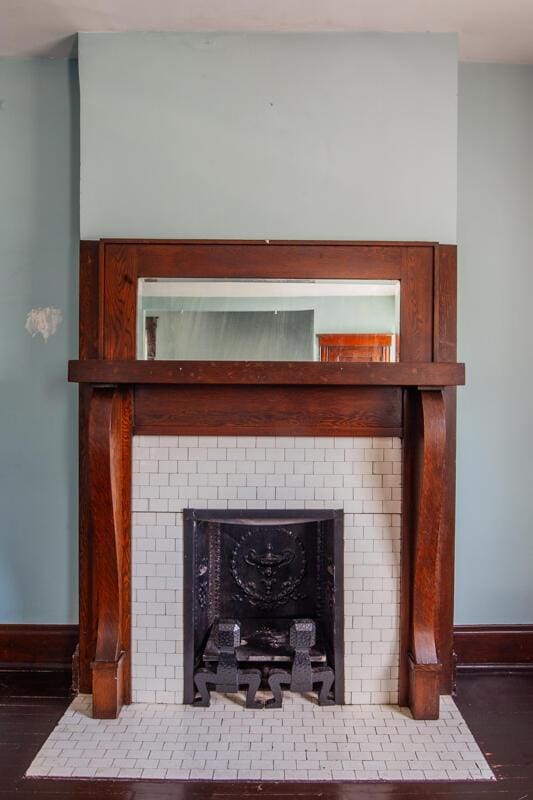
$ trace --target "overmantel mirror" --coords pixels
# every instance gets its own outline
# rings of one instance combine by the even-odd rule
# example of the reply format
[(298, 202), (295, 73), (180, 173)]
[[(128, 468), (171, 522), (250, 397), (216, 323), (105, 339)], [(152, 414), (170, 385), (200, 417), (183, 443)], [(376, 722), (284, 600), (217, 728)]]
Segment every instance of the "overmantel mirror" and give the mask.
[(431, 244), (320, 242), (183, 242), (102, 240), (98, 245), (100, 306), (99, 355), (104, 358), (168, 361), (341, 362), (430, 362), (437, 359), (433, 351), (433, 313), (436, 269), (442, 247)]
[(280, 361), (393, 362), (399, 358), (400, 286), (399, 280), (337, 280), (315, 279), (297, 280), (247, 279), (163, 279), (141, 278), (138, 283), (137, 326), (137, 358), (152, 360)]

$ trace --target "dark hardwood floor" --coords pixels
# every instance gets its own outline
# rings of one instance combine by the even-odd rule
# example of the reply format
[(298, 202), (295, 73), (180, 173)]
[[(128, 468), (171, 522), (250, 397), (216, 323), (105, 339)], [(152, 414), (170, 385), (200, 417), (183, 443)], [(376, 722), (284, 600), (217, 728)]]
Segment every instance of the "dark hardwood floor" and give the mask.
[(464, 798), (468, 800), (528, 800), (533, 797), (533, 674), (463, 675), (459, 677), (457, 703), (498, 778), (497, 782), (305, 783), (262, 783), (139, 781), (24, 779), (23, 774), (70, 701), (63, 695), (65, 682), (58, 679), (55, 685), (42, 676), (32, 683), (29, 675), (22, 678), (0, 672), (0, 800), (7, 798), (26, 800), (64, 800), (70, 798), (126, 800), (228, 800), (235, 797), (292, 798), (299, 800), (362, 800), (366, 798), (385, 800), (427, 800), (435, 798)]

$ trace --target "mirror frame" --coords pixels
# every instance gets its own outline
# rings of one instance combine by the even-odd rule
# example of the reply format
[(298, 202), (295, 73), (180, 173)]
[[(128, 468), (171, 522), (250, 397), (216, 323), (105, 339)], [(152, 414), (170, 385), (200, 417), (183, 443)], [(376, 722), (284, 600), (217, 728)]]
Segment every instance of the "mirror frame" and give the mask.
[(441, 246), (435, 243), (399, 243), (268, 241), (127, 240), (105, 239), (98, 243), (84, 242), (81, 249), (91, 249), (93, 259), (97, 259), (98, 309), (94, 309), (98, 320), (98, 335), (93, 357), (120, 360), (136, 360), (137, 311), (138, 278), (240, 279), (309, 279), (400, 280), (400, 362), (429, 362), (440, 359), (434, 351), (434, 293)]

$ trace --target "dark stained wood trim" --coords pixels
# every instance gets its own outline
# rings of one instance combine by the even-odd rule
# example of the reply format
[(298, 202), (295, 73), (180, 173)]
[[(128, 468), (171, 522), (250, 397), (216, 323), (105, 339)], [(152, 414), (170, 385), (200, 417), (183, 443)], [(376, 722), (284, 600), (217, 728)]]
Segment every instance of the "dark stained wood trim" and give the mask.
[(400, 565), (400, 620), (399, 641), (400, 651), (399, 676), (399, 704), (407, 708), (409, 701), (409, 678), (408, 661), (403, 655), (409, 652), (411, 633), (411, 623), (412, 555), (414, 543), (417, 497), (417, 464), (419, 399), (416, 392), (404, 389), (403, 396), (402, 486), (401, 544)]
[(430, 247), (408, 247), (403, 252), (403, 262), (401, 276), (400, 303), (400, 348), (399, 359), (403, 362), (432, 362), (433, 353), (433, 285), (434, 248)]
[(311, 240), (297, 239), (285, 240), (277, 239), (273, 240), (259, 239), (163, 239), (107, 237), (99, 240), (88, 240), (109, 244), (117, 243), (122, 244), (148, 245), (152, 248), (170, 245), (190, 245), (197, 246), (212, 245), (232, 247), (236, 245), (244, 245), (274, 248), (278, 246), (300, 248), (304, 245), (314, 246), (341, 247), (351, 246), (358, 247), (386, 248), (390, 247), (394, 248), (411, 246), (430, 247), (438, 246), (437, 242), (421, 241), (409, 241), (353, 240), (342, 239), (338, 240)]
[(492, 666), (501, 665), (533, 665), (533, 624), (515, 625), (471, 625), (455, 626), (453, 633), (453, 647), (457, 660), (457, 665), (488, 665)]
[(105, 243), (100, 241), (98, 247), (98, 275), (97, 288), (98, 292), (97, 296), (98, 320), (97, 318), (98, 340), (98, 358), (105, 358), (105, 290), (106, 286), (105, 253)]
[(137, 279), (142, 277), (157, 278), (230, 278), (295, 279), (319, 278), (338, 279), (401, 280), (402, 349), (400, 361), (430, 361), (433, 347), (433, 270), (435, 247), (434, 243), (380, 243), (368, 244), (360, 242), (253, 242), (224, 240), (211, 242), (192, 241), (184, 242), (101, 240), (100, 245), (100, 305), (104, 312), (100, 316), (100, 331), (104, 341), (104, 358), (135, 359)]
[[(443, 392), (445, 406), (446, 432), (445, 494), (440, 537), (438, 566), (439, 606), (437, 630), (437, 647), (442, 667), (441, 678), (441, 694), (451, 694), (454, 684), (453, 633), (455, 559), (455, 495), (456, 473), (456, 387), (447, 387)], [(454, 363), (457, 358), (457, 247), (452, 245), (437, 246), (434, 307), (435, 311), (434, 330), (434, 357), (436, 361)]]
[(402, 424), (401, 389), (394, 387), (297, 386), (204, 386), (200, 385), (172, 386), (136, 385), (135, 390), (134, 433), (148, 435), (174, 435), (185, 434), (204, 435), (315, 436), (401, 436)]
[(457, 247), (453, 245), (441, 245), (436, 248), (437, 253), (435, 269), (435, 289), (434, 306), (435, 310), (434, 331), (434, 360), (438, 362), (455, 362), (457, 357)]
[(98, 259), (99, 247), (97, 242), (81, 241), (80, 246), (79, 267), (79, 359), (92, 359), (104, 356), (99, 343), (98, 309), (99, 299), (99, 263)]
[[(74, 680), (80, 692), (91, 693), (92, 681), (90, 664), (95, 652), (96, 642), (96, 603), (93, 585), (93, 537), (88, 482), (88, 418), (92, 387), (87, 385), (79, 385), (79, 493), (78, 498), (79, 520), (79, 615), (80, 625), (79, 648), (77, 663), (78, 675), (74, 676)], [(81, 241), (80, 246), (79, 271), (79, 359), (94, 359), (103, 356), (102, 342), (100, 336), (99, 313), (99, 242)]]
[(415, 719), (437, 719), (439, 715), (440, 676), (442, 666), (437, 651), (437, 637), (439, 594), (436, 580), (439, 548), (439, 541), (445, 489), (443, 479), (446, 449), (446, 435), (444, 399), (441, 390), (425, 390), (420, 392), (420, 409), (418, 434), (420, 438), (420, 455), (416, 474), (417, 493), (416, 516), (414, 523), (414, 543), (411, 549), (411, 600), (409, 666), (409, 706)]
[[(458, 665), (485, 665), (489, 666), (533, 664), (533, 624), (494, 625), (456, 625), (453, 629), (454, 650)], [(0, 624), (0, 663), (2, 667), (18, 665), (34, 665), (38, 667), (45, 665), (58, 665), (69, 668), (78, 640), (80, 626), (67, 624)]]
[(130, 702), (131, 568), (131, 427), (132, 420), (130, 391), (109, 387), (94, 389), (89, 414), (89, 485), (94, 534), (94, 561), (97, 608), (97, 633), (96, 650), (92, 666), (92, 690), (94, 716), (100, 718), (116, 718), (123, 703)]
[(464, 364), (412, 363), (338, 363), (316, 362), (246, 362), (142, 361), (80, 360), (69, 362), (69, 380), (75, 382), (129, 384), (242, 384), (292, 385), (413, 386), (430, 386), (463, 385), (465, 380)]
[(225, 275), (229, 278), (259, 278), (272, 279), (289, 278), (294, 279), (303, 278), (356, 279), (369, 277), (375, 279), (399, 279), (400, 273), (402, 248), (398, 246), (383, 247), (379, 245), (341, 244), (331, 247), (328, 243), (298, 244), (244, 243), (226, 243), (221, 246), (219, 242), (211, 244), (201, 243), (160, 245), (155, 253), (151, 244), (129, 244), (124, 246), (136, 250), (139, 277), (168, 278), (180, 276), (192, 278), (201, 277), (213, 278)]
[(134, 359), (136, 355), (137, 301), (137, 250), (127, 245), (111, 244), (104, 247), (104, 289), (102, 301), (103, 332), (104, 338), (103, 347), (104, 359)]
[(2, 667), (7, 665), (11, 667), (16, 664), (27, 665), (56, 665), (70, 668), (72, 659), (78, 640), (78, 634), (79, 630), (77, 625), (18, 624), (0, 624), (0, 663)]
[(120, 635), (125, 655), (123, 671), (123, 692), (122, 697), (124, 704), (131, 704), (131, 676), (132, 660), (131, 649), (132, 627), (132, 541), (131, 537), (132, 515), (133, 429), (134, 405), (134, 394), (131, 387), (119, 387), (120, 403), (119, 440), (121, 460), (120, 465), (121, 475), (119, 484), (121, 513), (121, 547), (120, 556), (122, 563), (121, 582), (120, 587), (122, 595), (122, 607)]

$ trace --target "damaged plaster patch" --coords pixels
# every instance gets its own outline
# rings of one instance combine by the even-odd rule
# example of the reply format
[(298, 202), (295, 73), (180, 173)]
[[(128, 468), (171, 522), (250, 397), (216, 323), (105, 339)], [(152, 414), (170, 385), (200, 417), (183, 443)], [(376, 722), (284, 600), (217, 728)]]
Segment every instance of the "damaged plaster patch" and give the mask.
[(61, 309), (53, 307), (47, 307), (43, 308), (35, 308), (30, 310), (27, 315), (25, 327), (28, 332), (34, 337), (40, 333), (46, 342), (49, 337), (55, 334), (63, 318)]

